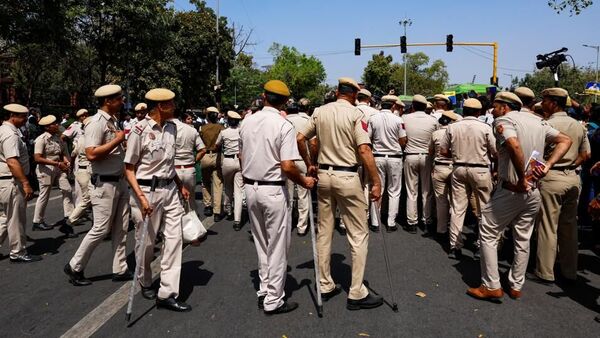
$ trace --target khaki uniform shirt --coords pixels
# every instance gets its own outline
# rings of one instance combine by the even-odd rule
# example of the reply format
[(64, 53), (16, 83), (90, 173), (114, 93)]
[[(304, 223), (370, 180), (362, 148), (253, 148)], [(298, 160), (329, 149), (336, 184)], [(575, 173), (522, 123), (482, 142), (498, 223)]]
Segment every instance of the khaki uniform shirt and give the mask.
[[(572, 145), (564, 156), (564, 157), (557, 161), (554, 167), (557, 168), (573, 166), (580, 152), (590, 152), (591, 150), (586, 128), (576, 120), (568, 116), (566, 112), (557, 112), (550, 116), (547, 121), (554, 128), (570, 137), (572, 141)], [(554, 149), (554, 145), (549, 145), (546, 149), (545, 156), (546, 160)]]
[(78, 167), (88, 167), (90, 166), (90, 162), (87, 158), (85, 151), (85, 134), (81, 133), (75, 140), (73, 144), (73, 153), (76, 158), (77, 163)]
[[(67, 153), (65, 144), (61, 141), (58, 135), (53, 135), (47, 132), (45, 132), (36, 138), (34, 148), (34, 154), (40, 154), (46, 159), (55, 161), (59, 161), (63, 158), (68, 159), (69, 157)], [(39, 169), (45, 168), (51, 172), (55, 167), (51, 165), (41, 164), (37, 164)]]
[(417, 111), (409, 114), (404, 114), (403, 117), (404, 122), (408, 139), (405, 151), (406, 154), (416, 154), (423, 153), (425, 154), (429, 152), (429, 147), (431, 140), (432, 133), (439, 128), (439, 123), (435, 118), (421, 111)]
[(399, 142), (400, 138), (406, 137), (406, 132), (403, 127), (403, 120), (398, 116), (394, 114), (389, 110), (383, 110), (376, 114), (372, 115), (368, 123), (368, 134), (372, 142), (374, 153), (389, 155), (398, 155), (402, 154), (402, 148)]
[(205, 145), (206, 145), (207, 151), (215, 151), (216, 149), (215, 144), (216, 146), (216, 140), (219, 134), (224, 128), (222, 125), (214, 123), (210, 123), (200, 127), (200, 135)]
[(308, 139), (316, 136), (319, 141), (319, 147), (318, 164), (352, 167), (359, 163), (359, 159), (357, 153), (358, 146), (365, 144), (371, 144), (369, 137), (366, 130), (368, 126), (361, 111), (347, 101), (340, 99), (335, 102), (332, 102), (320, 107), (313, 114), (306, 125), (300, 132)]
[(239, 150), (240, 134), (239, 127), (233, 128), (229, 127), (221, 131), (218, 136), (216, 143), (217, 147), (221, 146), (221, 152), (225, 155), (239, 155)]
[(281, 161), (293, 161), (301, 159), (297, 146), (296, 139), (296, 132), (293, 125), (279, 114), (278, 110), (271, 107), (264, 107), (263, 109), (245, 118), (244, 123), (240, 128), (240, 151), (242, 158), (242, 173), (243, 177), (254, 180), (265, 181), (284, 181), (286, 178), (281, 169)]
[(441, 155), (440, 152), (442, 148), (442, 141), (446, 136), (447, 126), (441, 126), (440, 129), (433, 132), (430, 144), (431, 153), (435, 154), (434, 155), (434, 162), (438, 162), (446, 164), (452, 164), (452, 159)]
[(175, 160), (174, 164), (179, 166), (192, 165), (196, 162), (195, 159), (194, 151), (199, 151), (206, 147), (196, 129), (184, 123), (177, 119), (173, 119), (173, 123), (176, 125), (177, 133), (176, 145)]
[(366, 122), (368, 122), (372, 116), (380, 112), (376, 109), (370, 106), (367, 103), (359, 102), (356, 107), (364, 114), (365, 118), (364, 118)]
[(154, 176), (160, 179), (168, 179), (173, 178), (176, 174), (174, 161), (175, 159), (175, 149), (177, 134), (177, 130), (174, 122), (166, 122), (163, 127), (154, 121), (151, 117), (147, 116), (143, 121), (137, 123), (133, 128), (128, 139), (127, 149), (123, 163), (136, 165), (136, 179), (150, 179)]
[(489, 156), (496, 153), (496, 140), (493, 134), (493, 129), (487, 124), (472, 116), (467, 116), (462, 120), (448, 125), (446, 134), (442, 141), (441, 146), (446, 149), (451, 149), (453, 163), (466, 164), (474, 164), (487, 165), (490, 163)]
[(4, 121), (0, 127), (0, 177), (4, 177), (13, 176), (6, 162), (7, 159), (12, 158), (17, 158), (23, 170), (25, 175), (28, 175), (30, 171), (29, 157), (26, 143), (23, 141), (21, 131), (8, 121)]
[(534, 150), (542, 154), (546, 143), (550, 143), (560, 132), (553, 128), (545, 121), (533, 114), (526, 112), (522, 112), (512, 111), (501, 117), (494, 120), (494, 131), (496, 138), (498, 153), (498, 175), (501, 180), (516, 184), (518, 179), (515, 169), (510, 159), (509, 153), (505, 146), (506, 140), (512, 137), (517, 137), (523, 152), (525, 165)]
[(71, 140), (77, 139), (79, 136), (83, 135), (83, 125), (82, 123), (78, 121), (74, 121), (62, 134)]
[[(97, 114), (93, 115), (85, 130), (85, 147), (87, 148), (100, 146), (109, 142), (115, 138), (115, 131), (119, 130), (118, 124), (116, 119), (107, 113), (99, 109)], [(123, 162), (125, 154), (122, 142), (110, 152), (106, 157), (101, 160), (95, 161), (91, 161), (92, 173), (99, 175), (122, 175), (124, 171), (124, 167)]]

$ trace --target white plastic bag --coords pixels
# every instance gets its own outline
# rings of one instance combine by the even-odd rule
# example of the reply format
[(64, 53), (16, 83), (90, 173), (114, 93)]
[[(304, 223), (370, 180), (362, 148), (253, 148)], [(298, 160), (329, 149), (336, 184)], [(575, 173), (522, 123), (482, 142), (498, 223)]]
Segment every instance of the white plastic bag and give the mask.
[(195, 211), (188, 207), (188, 212), (183, 216), (182, 221), (182, 225), (183, 243), (190, 243), (199, 239), (203, 238), (207, 233), (207, 231), (198, 217)]

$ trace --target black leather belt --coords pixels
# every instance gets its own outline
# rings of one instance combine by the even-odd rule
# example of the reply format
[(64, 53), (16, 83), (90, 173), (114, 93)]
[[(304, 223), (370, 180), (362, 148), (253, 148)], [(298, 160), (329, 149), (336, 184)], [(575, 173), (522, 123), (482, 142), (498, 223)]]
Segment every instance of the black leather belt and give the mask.
[(438, 161), (434, 161), (435, 165), (448, 166), (452, 165), (452, 163), (447, 163)]
[(549, 169), (551, 170), (559, 171), (572, 170), (576, 170), (578, 166), (563, 166), (559, 167), (553, 167)]
[(406, 153), (403, 155), (429, 155), (429, 153)]
[(283, 186), (285, 185), (285, 181), (262, 181), (249, 179), (244, 177), (243, 180), (243, 181), (245, 184), (254, 185), (254, 184), (267, 186)]
[(187, 165), (175, 165), (175, 168), (178, 169), (183, 169), (194, 168), (195, 166), (194, 164), (191, 164)]
[(403, 155), (401, 154), (385, 155), (387, 154), (373, 154), (374, 157), (379, 157), (396, 158), (403, 158)]
[(97, 177), (100, 181), (105, 182), (119, 182), (122, 177), (121, 175), (97, 175)]
[(207, 153), (205, 154), (215, 154), (216, 152), (217, 151), (209, 150), (205, 152)]
[[(174, 180), (174, 178), (162, 179), (158, 178), (160, 179), (156, 179), (156, 188), (161, 188), (169, 186)], [(152, 180), (150, 179), (137, 179), (138, 184), (142, 186), (152, 186)]]
[(348, 172), (357, 172), (358, 170), (358, 165), (350, 167), (340, 166), (328, 165), (324, 164), (320, 164), (319, 167), (319, 169), (324, 170), (343, 171)]
[(79, 166), (78, 169), (87, 169), (87, 166)]
[(454, 166), (457, 167), (466, 167), (483, 168), (489, 168), (489, 165), (485, 164), (479, 164), (461, 163), (454, 163)]
[(3, 176), (5, 177), (0, 177), (0, 180), (10, 180), (14, 178), (11, 176)]
[(237, 155), (223, 155), (224, 158), (228, 158), (233, 159), (237, 157)]

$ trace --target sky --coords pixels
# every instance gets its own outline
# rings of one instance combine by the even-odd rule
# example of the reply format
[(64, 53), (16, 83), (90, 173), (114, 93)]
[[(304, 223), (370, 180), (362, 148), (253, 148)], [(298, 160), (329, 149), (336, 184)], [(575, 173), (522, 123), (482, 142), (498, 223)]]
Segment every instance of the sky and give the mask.
[[(600, 16), (600, 4), (594, 4), (578, 16), (569, 16), (568, 11), (557, 15), (547, 4), (547, 0), (455, 1), (450, 5), (448, 1), (403, 1), (381, 0), (362, 1), (342, 0), (220, 0), (220, 15), (227, 17), (230, 27), (234, 22), (237, 29), (252, 30), (251, 41), (257, 44), (246, 49), (253, 57), (258, 66), (271, 65), (273, 60), (267, 49), (275, 42), (295, 47), (302, 53), (314, 55), (322, 61), (327, 75), (326, 83), (335, 84), (340, 76), (351, 76), (360, 82), (363, 70), (372, 56), (382, 50), (396, 61), (402, 60), (399, 48), (373, 49), (363, 49), (360, 56), (354, 56), (354, 38), (360, 38), (363, 45), (398, 43), (403, 31), (400, 21), (408, 17), (413, 22), (407, 29), (407, 43), (428, 42), (445, 42), (447, 34), (453, 34), (455, 42), (495, 42), (499, 43), (498, 74), (500, 86), (510, 86), (511, 77), (521, 77), (535, 68), (536, 56), (567, 47), (577, 66), (596, 66), (596, 51), (581, 44), (600, 45), (597, 20)], [(432, 60), (441, 59), (446, 63), (450, 84), (471, 83), (475, 75), (475, 83), (488, 83), (492, 74), (492, 47), (467, 47), (455, 46), (453, 52), (446, 52), (445, 46), (430, 47), (408, 47), (408, 52), (425, 52)], [(186, 0), (174, 0), (173, 5), (177, 10), (191, 10), (195, 8)], [(218, 0), (206, 0), (207, 6), (216, 9)]]

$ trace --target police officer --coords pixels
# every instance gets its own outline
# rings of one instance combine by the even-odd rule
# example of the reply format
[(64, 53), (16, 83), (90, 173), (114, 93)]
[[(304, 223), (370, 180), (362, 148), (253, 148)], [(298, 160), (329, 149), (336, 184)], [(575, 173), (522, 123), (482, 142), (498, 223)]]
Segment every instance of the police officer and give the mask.
[(244, 189), (242, 176), (238, 154), (239, 154), (239, 147), (240, 137), (238, 128), (242, 118), (239, 114), (233, 111), (228, 111), (227, 115), (228, 121), (228, 127), (220, 132), (217, 138), (216, 143), (217, 150), (220, 154), (219, 161), (221, 162), (220, 168), (222, 175), (226, 200), (227, 213), (231, 215), (231, 204), (233, 204), (233, 229), (238, 232), (241, 228), (241, 220), (243, 199), (242, 190)]
[(432, 175), (432, 181), (436, 204), (437, 223), (436, 234), (440, 239), (448, 233), (448, 226), (450, 219), (450, 204), (451, 196), (450, 181), (452, 170), (452, 158), (446, 156), (441, 153), (441, 148), (442, 141), (446, 134), (447, 126), (451, 123), (457, 121), (458, 117), (453, 111), (444, 111), (441, 118), (438, 120), (440, 128), (432, 133), (432, 137), (430, 145), (430, 156), (434, 158), (434, 163)]
[(421, 95), (414, 95), (412, 103), (413, 113), (403, 115), (408, 142), (405, 148), (404, 171), (407, 194), (407, 221), (408, 225), (407, 230), (411, 233), (416, 233), (418, 220), (417, 200), (420, 190), (422, 201), (422, 218), (427, 233), (432, 222), (431, 187), (431, 159), (429, 153), (429, 146), (431, 141), (432, 133), (439, 128), (438, 122), (433, 116), (429, 115), (424, 112), (427, 104), (426, 98)]
[[(397, 108), (392, 112), (396, 115), (400, 117), (402, 117), (404, 113), (405, 105), (405, 103), (399, 98), (397, 99), (395, 107)], [(403, 122), (404, 124), (404, 120), (402, 120)]]
[[(73, 210), (74, 206), (72, 200), (71, 186), (67, 175), (70, 169), (70, 158), (65, 144), (61, 140), (59, 136), (59, 125), (55, 115), (49, 115), (44, 117), (39, 121), (39, 125), (44, 127), (45, 132), (35, 140), (34, 153), (34, 159), (37, 164), (36, 174), (40, 185), (40, 193), (35, 205), (33, 220), (33, 230), (48, 230), (53, 228), (44, 222), (45, 211), (49, 198), (51, 187), (57, 183), (61, 191), (63, 199), (63, 205), (64, 217), (66, 220)], [(63, 224), (60, 230), (65, 233), (70, 237), (75, 237), (73, 230), (69, 225)]]
[(91, 176), (91, 168), (90, 163), (86, 156), (85, 149), (85, 128), (92, 119), (88, 117), (83, 122), (82, 130), (78, 137), (74, 140), (73, 147), (74, 145), (73, 155), (75, 158), (75, 178), (80, 187), (81, 195), (79, 202), (75, 207), (68, 219), (68, 224), (72, 224), (78, 221), (83, 215), (87, 209), (87, 208), (91, 206), (91, 200), (89, 192), (89, 187)]
[(8, 236), (10, 250), (9, 257), (12, 263), (27, 263), (39, 261), (43, 258), (28, 253), (26, 249), (27, 240), (25, 231), (26, 219), (26, 201), (33, 199), (33, 190), (27, 178), (30, 169), (27, 148), (19, 129), (26, 124), (28, 111), (27, 107), (18, 104), (8, 104), (3, 107), (4, 113), (8, 114), (8, 119), (4, 121), (0, 127), (0, 205), (5, 215), (5, 222), (0, 223), (0, 245)]
[(92, 282), (84, 277), (84, 270), (93, 252), (100, 242), (110, 233), (112, 241), (112, 248), (114, 255), (112, 263), (113, 281), (124, 281), (132, 279), (132, 273), (127, 269), (126, 254), (126, 235), (129, 222), (129, 193), (124, 175), (124, 166), (123, 162), (125, 155), (123, 144), (125, 140), (125, 134), (118, 126), (117, 115), (120, 111), (124, 102), (121, 87), (117, 85), (105, 85), (94, 91), (100, 107), (85, 129), (85, 148), (86, 156), (91, 163), (92, 173), (90, 194), (93, 213), (93, 225), (84, 238), (75, 254), (69, 263), (65, 266), (64, 271), (69, 277), (69, 282), (76, 286), (88, 286)]
[(365, 121), (369, 121), (371, 117), (379, 112), (378, 110), (370, 106), (370, 101), (371, 103), (372, 96), (371, 92), (364, 88), (359, 91), (357, 98), (357, 103), (356, 107), (365, 115)]
[(529, 88), (527, 87), (518, 87), (514, 90), (514, 94), (517, 95), (523, 104), (521, 111), (530, 113), (534, 113), (533, 108), (535, 104), (535, 95), (533, 91)]
[(508, 274), (510, 291), (509, 296), (514, 299), (521, 299), (529, 253), (529, 241), (540, 205), (540, 194), (533, 181), (525, 175), (527, 160), (534, 150), (542, 153), (546, 143), (556, 143), (556, 147), (547, 160), (544, 168), (533, 169), (534, 177), (538, 179), (544, 176), (568, 150), (571, 144), (569, 137), (561, 133), (534, 115), (520, 111), (521, 101), (515, 94), (508, 92), (499, 92), (494, 101), (494, 129), (498, 150), (498, 171), (499, 183), (490, 200), (482, 209), (479, 239), (481, 243), (481, 273), (482, 284), (477, 288), (470, 288), (466, 293), (478, 299), (501, 299), (504, 293), (500, 284), (497, 256), (497, 245), (499, 236), (508, 225), (513, 226), (514, 249), (514, 259)]
[[(196, 164), (204, 155), (206, 148), (197, 130), (192, 126), (178, 119), (172, 119), (177, 129), (176, 149), (174, 162), (177, 175), (183, 184), (190, 193), (191, 197), (188, 201), (191, 209), (196, 212), (198, 209), (195, 198), (196, 188)], [(194, 156), (194, 151), (197, 154)]]
[(222, 194), (222, 181), (218, 174), (217, 167), (217, 155), (215, 143), (219, 134), (224, 128), (218, 121), (219, 110), (215, 107), (209, 107), (207, 110), (208, 123), (200, 127), (200, 135), (206, 147), (206, 154), (201, 157), (202, 186), (202, 191), (204, 207), (204, 216), (210, 216), (214, 214), (214, 222), (222, 220), (221, 210)]
[(438, 120), (440, 119), (444, 112), (448, 110), (450, 102), (449, 98), (445, 95), (441, 94), (436, 94), (433, 98), (433, 113), (431, 113), (431, 115)]
[(312, 189), (316, 181), (313, 177), (304, 177), (293, 162), (301, 158), (298, 151), (294, 126), (280, 115), (280, 111), (290, 96), (289, 88), (281, 81), (271, 80), (264, 85), (264, 108), (246, 118), (240, 130), (240, 151), (242, 170), (247, 200), (249, 217), (259, 262), (260, 287), (258, 291), (258, 307), (268, 314), (276, 314), (290, 312), (298, 307), (297, 303), (284, 301), (284, 289), (291, 229), (291, 220), (290, 197), (285, 186), (286, 177), (308, 189)]
[[(386, 187), (389, 198), (387, 228), (388, 232), (397, 230), (396, 222), (395, 220), (398, 212), (402, 183), (402, 153), (407, 141), (406, 133), (403, 127), (402, 119), (393, 113), (398, 99), (396, 95), (387, 95), (382, 97), (381, 110), (379, 113), (372, 115), (368, 123), (368, 133), (373, 146), (373, 154), (378, 173), (382, 182)], [(378, 221), (381, 217), (376, 215), (382, 211), (377, 208), (376, 203), (371, 204), (371, 230), (375, 232), (379, 231), (379, 225)]]
[(72, 123), (61, 135), (61, 140), (65, 141), (67, 140), (73, 141), (83, 134), (83, 121), (90, 115), (86, 109), (79, 109), (76, 113), (77, 120)]
[[(323, 299), (327, 300), (341, 292), (341, 288), (335, 284), (331, 276), (330, 260), (332, 235), (334, 227), (334, 214), (336, 207), (340, 208), (341, 214), (347, 229), (347, 234), (352, 254), (352, 278), (346, 309), (355, 310), (380, 306), (383, 302), (382, 298), (369, 292), (363, 283), (368, 247), (369, 231), (367, 225), (367, 202), (363, 193), (361, 181), (357, 172), (359, 160), (369, 175), (371, 186), (371, 198), (375, 201), (379, 200), (381, 195), (381, 184), (370, 147), (371, 143), (367, 133), (368, 126), (364, 118), (364, 114), (353, 105), (360, 87), (352, 78), (340, 78), (336, 94), (338, 100), (320, 107), (312, 115), (304, 129), (298, 134), (297, 141), (310, 175), (318, 172), (319, 183), (318, 190), (319, 229), (317, 239), (318, 262), (320, 271), (320, 285)], [(319, 143), (318, 158), (313, 159), (301, 145), (316, 135)]]
[(541, 181), (540, 193), (542, 202), (541, 215), (539, 219), (537, 231), (537, 255), (535, 275), (543, 281), (551, 282), (555, 280), (554, 267), (558, 251), (558, 259), (561, 275), (568, 281), (574, 282), (577, 277), (577, 261), (578, 253), (577, 220), (578, 200), (581, 187), (580, 179), (575, 170), (579, 166), (590, 157), (590, 146), (585, 127), (566, 114), (565, 109), (568, 92), (561, 88), (549, 88), (542, 92), (542, 106), (548, 117), (547, 121), (551, 126), (570, 137), (573, 143), (565, 155), (551, 169)]
[(441, 154), (452, 158), (453, 164), (453, 170), (450, 183), (452, 196), (451, 203), (450, 246), (449, 258), (461, 259), (463, 246), (462, 231), (466, 212), (469, 202), (469, 192), (474, 195), (477, 205), (485, 205), (489, 200), (492, 189), (492, 178), (490, 168), (491, 159), (496, 158), (496, 141), (491, 127), (487, 124), (478, 119), (482, 107), (481, 102), (474, 98), (469, 98), (463, 102), (463, 119), (449, 126), (441, 145)]
[(139, 122), (144, 120), (146, 116), (147, 112), (147, 107), (146, 103), (141, 102), (136, 105), (134, 109), (136, 120), (136, 122)]
[[(175, 95), (172, 91), (162, 88), (156, 88), (147, 92), (145, 96), (148, 106), (148, 114), (145, 119), (135, 125), (128, 140), (126, 153), (124, 161), (126, 168), (125, 174), (133, 193), (130, 200), (132, 219), (136, 225), (136, 262), (141, 265), (139, 278), (144, 298), (155, 299), (157, 307), (180, 312), (191, 311), (191, 306), (177, 299), (179, 293), (182, 253), (182, 228), (181, 221), (184, 210), (178, 194), (178, 189), (185, 200), (190, 198), (189, 192), (177, 175), (174, 163), (175, 159), (177, 126), (170, 121), (174, 116), (175, 106), (174, 99)], [(163, 235), (163, 245), (161, 262), (160, 287), (157, 294), (151, 287), (152, 275), (150, 264), (153, 259), (153, 252), (156, 235), (160, 230)], [(150, 217), (146, 243), (141, 242), (142, 233), (145, 229), (143, 225), (145, 217)], [(150, 192), (153, 178), (156, 178), (156, 192)], [(137, 256), (140, 246), (144, 249), (141, 257)]]

